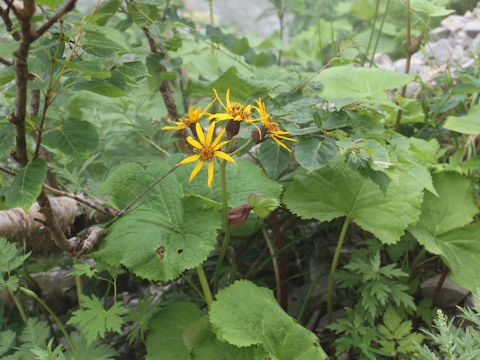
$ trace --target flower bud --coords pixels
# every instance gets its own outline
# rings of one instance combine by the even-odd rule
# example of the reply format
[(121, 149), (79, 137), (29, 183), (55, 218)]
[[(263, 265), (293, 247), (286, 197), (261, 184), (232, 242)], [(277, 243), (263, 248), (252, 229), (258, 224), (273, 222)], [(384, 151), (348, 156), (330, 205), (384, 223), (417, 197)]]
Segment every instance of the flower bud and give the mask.
[(229, 225), (232, 226), (238, 226), (242, 224), (247, 220), (251, 210), (252, 210), (252, 208), (248, 203), (233, 208), (230, 210), (228, 215), (229, 221)]

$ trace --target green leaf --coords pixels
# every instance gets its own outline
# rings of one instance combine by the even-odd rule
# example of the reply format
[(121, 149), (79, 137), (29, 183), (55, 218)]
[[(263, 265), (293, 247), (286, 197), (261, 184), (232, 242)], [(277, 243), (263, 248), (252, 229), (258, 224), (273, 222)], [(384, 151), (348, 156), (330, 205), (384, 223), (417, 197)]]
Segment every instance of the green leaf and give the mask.
[(442, 17), (451, 14), (455, 10), (446, 9), (445, 7), (438, 5), (435, 1), (431, 0), (412, 0), (410, 5), (412, 10), (416, 11), (428, 16), (433, 17)]
[(231, 51), (236, 54), (239, 55), (243, 55), (247, 53), (250, 49), (249, 43), (247, 38), (245, 37), (241, 37), (243, 38), (238, 38), (233, 41), (230, 47)]
[(148, 76), (148, 72), (147, 68), (143, 62), (139, 61), (135, 61), (131, 62), (126, 62), (122, 64), (118, 67), (118, 71), (124, 75), (127, 76), (134, 78), (143, 77)]
[(15, 78), (15, 74), (12, 66), (7, 67), (7, 68), (0, 70), (0, 85), (4, 85), (10, 82)]
[(462, 286), (473, 291), (480, 285), (477, 275), (480, 271), (480, 245), (478, 241), (480, 234), (480, 224), (468, 225), (472, 220), (474, 215), (478, 214), (478, 209), (475, 205), (470, 182), (467, 178), (455, 173), (445, 172), (433, 175), (434, 185), (440, 197), (426, 192), (422, 207), (422, 211), (419, 221), (408, 229), (422, 245), (430, 252), (442, 256), (450, 268), (453, 279)]
[(67, 61), (59, 59), (56, 59), (56, 61), (66, 66), (67, 69), (76, 70), (83, 73), (88, 76), (95, 78), (105, 79), (111, 77), (111, 72), (106, 70), (104, 66), (99, 62), (87, 61), (81, 61), (77, 62)]
[(429, 191), (433, 194), (439, 196), (433, 185), (433, 181), (430, 172), (427, 167), (414, 163), (404, 169), (408, 175), (417, 181), (421, 186)]
[(420, 213), (420, 207), (422, 199), (422, 187), (415, 181), (406, 175), (399, 172), (398, 182), (391, 182), (386, 192), (382, 192), (374, 182), (346, 166), (342, 161), (334, 160), (327, 166), (313, 172), (307, 173), (303, 170), (297, 170), (295, 180), (286, 190), (283, 199), (286, 206), (294, 213), (305, 219), (315, 218), (322, 221), (329, 221), (337, 217), (347, 216), (363, 229), (371, 232), (383, 243), (391, 244), (397, 242), (403, 234), (405, 229), (411, 222), (416, 221)]
[[(146, 174), (144, 169), (141, 165), (134, 163), (126, 163), (117, 169), (108, 177), (99, 190), (101, 194), (105, 194), (109, 195), (108, 200), (118, 209), (122, 209), (132, 201), (148, 186), (147, 179), (153, 184), (154, 180), (152, 176)], [(137, 181), (140, 177), (143, 181)]]
[(29, 162), (25, 168), (21, 169), (15, 178), (13, 183), (6, 191), (6, 203), (8, 207), (21, 207), (27, 211), (37, 198), (41, 192), (43, 184), (46, 178), (47, 170), (47, 164), (45, 160), (38, 158), (34, 158)]
[(58, 5), (62, 3), (62, 0), (38, 0), (35, 2), (39, 5), (47, 6), (51, 8), (53, 8)]
[(380, 104), (392, 104), (385, 92), (388, 90), (400, 87), (414, 80), (415, 76), (377, 68), (355, 67), (347, 66), (338, 66), (325, 69), (317, 76), (316, 80), (322, 83), (323, 89), (319, 96), (343, 106), (356, 102), (372, 102)]
[(268, 176), (272, 179), (276, 180), (285, 169), (287, 166), (290, 158), (290, 154), (284, 149), (280, 146), (272, 141), (264, 141), (258, 149), (258, 155), (260, 163), (265, 170)]
[(13, 124), (6, 122), (0, 122), (0, 153), (4, 153), (8, 151), (12, 146), (14, 142), (14, 133), (15, 129)]
[(0, 55), (1, 53), (3, 57), (12, 58), (14, 52), (19, 48), (19, 44), (15, 41), (11, 41), (11, 42), (4, 43), (0, 43)]
[(466, 134), (480, 135), (480, 104), (475, 104), (477, 105), (472, 106), (469, 112), (466, 116), (449, 116), (444, 124), (444, 128), (454, 131)]
[(88, 343), (85, 338), (78, 332), (71, 333), (71, 338), (75, 349), (70, 351), (65, 354), (67, 360), (112, 360), (117, 359), (119, 355), (115, 349), (105, 344), (99, 343)]
[[(216, 245), (216, 231), (221, 225), (220, 214), (213, 209), (204, 209), (201, 200), (190, 197), (180, 199), (179, 190), (172, 189), (171, 195), (165, 195), (168, 189), (164, 189), (163, 197), (164, 207), (160, 209), (147, 209), (141, 208), (123, 216), (113, 224), (111, 231), (103, 242), (100, 250), (95, 253), (96, 258), (114, 266), (119, 263), (125, 265), (138, 276), (151, 280), (167, 281), (176, 278), (185, 270), (199, 265), (205, 260)], [(163, 256), (156, 252), (163, 248)]]
[(263, 218), (267, 217), (270, 213), (270, 212), (274, 210), (280, 205), (278, 201), (274, 199), (266, 199), (256, 194), (253, 193), (249, 195), (248, 201), (249, 205), (253, 208), (253, 210), (258, 217)]
[(92, 152), (97, 148), (99, 141), (99, 136), (94, 125), (87, 121), (79, 120), (70, 120), (63, 124), (59, 129), (48, 132), (44, 138), (44, 144), (51, 148), (55, 148), (61, 151), (65, 154), (74, 157), (80, 157)]
[(94, 80), (78, 82), (75, 87), (80, 90), (84, 90), (88, 91), (104, 96), (108, 97), (113, 98), (128, 96), (122, 89), (114, 85), (108, 83), (102, 80), (94, 79)]
[(121, 333), (121, 326), (125, 321), (120, 317), (127, 312), (127, 309), (123, 307), (120, 303), (114, 303), (110, 309), (106, 310), (104, 309), (103, 300), (99, 299), (94, 295), (90, 297), (82, 295), (82, 300), (83, 308), (75, 311), (67, 323), (69, 324), (78, 326), (80, 331), (85, 337), (87, 344), (91, 344), (99, 339), (104, 337), (107, 331), (113, 331), (117, 333)]
[(251, 97), (266, 89), (262, 87), (256, 87), (251, 84), (237, 75), (237, 69), (233, 66), (228, 69), (216, 80), (210, 83), (205, 83), (197, 81), (190, 81), (187, 90), (187, 94), (196, 93), (204, 94), (210, 96), (214, 95), (212, 89), (216, 89), (222, 101), (225, 101), (225, 95), (227, 90), (230, 89), (230, 98), (232, 101), (245, 102), (250, 97)]
[(0, 356), (6, 353), (13, 346), (16, 335), (15, 331), (11, 330), (8, 330), (0, 332)]
[(31, 253), (29, 252), (25, 254), (20, 254), (15, 244), (10, 242), (5, 239), (0, 237), (0, 250), (1, 248), (0, 257), (0, 273), (9, 273), (19, 267), (22, 266), (24, 261), (29, 257)]
[(50, 333), (47, 323), (44, 321), (39, 321), (38, 319), (30, 318), (27, 321), (23, 330), (19, 337), (19, 341), (27, 345), (31, 348), (37, 346), (43, 346)]
[(322, 140), (317, 138), (304, 138), (295, 147), (295, 157), (297, 161), (305, 170), (310, 171), (316, 170), (327, 165), (335, 156), (338, 150), (336, 143), (333, 139), (327, 138)]
[(166, 308), (158, 313), (151, 321), (146, 340), (147, 360), (190, 360), (189, 350), (186, 345), (182, 337), (185, 330), (188, 325), (200, 319), (200, 311), (196, 305), (186, 302), (177, 302), (170, 305)]
[(326, 355), (318, 343), (318, 338), (311, 332), (300, 325), (282, 310), (269, 289), (257, 286), (251, 282), (243, 280), (238, 280), (228, 287), (218, 292), (216, 301), (212, 304), (210, 312), (210, 319), (215, 333), (233, 345), (241, 347), (259, 344), (272, 356), (280, 360), (295, 359), (313, 360), (318, 359), (327, 359)]

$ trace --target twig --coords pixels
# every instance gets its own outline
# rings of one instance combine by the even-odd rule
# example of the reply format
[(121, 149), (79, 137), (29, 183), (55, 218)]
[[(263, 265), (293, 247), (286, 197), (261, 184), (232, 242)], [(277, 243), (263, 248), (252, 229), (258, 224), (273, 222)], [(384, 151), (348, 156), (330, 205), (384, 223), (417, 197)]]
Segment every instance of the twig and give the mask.
[(13, 62), (6, 58), (2, 57), (0, 57), (0, 63), (4, 64), (6, 66), (12, 66), (13, 64)]
[[(280, 304), (282, 308), (286, 311), (288, 311), (288, 291), (287, 272), (286, 261), (284, 252), (280, 252), (278, 255), (280, 275), (281, 285), (281, 293)], [(283, 248), (283, 243), (281, 235), (280, 230), (276, 208), (272, 213), (273, 229), (276, 240), (277, 248), (279, 249)]]
[(266, 229), (262, 226), (261, 230), (263, 234), (270, 253), (272, 260), (273, 267), (274, 271), (276, 286), (276, 295), (277, 301), (280, 305), (282, 297), (281, 284), (279, 268), (278, 263), (276, 256), (274, 256), (275, 252), (275, 249), (273, 243), (270, 238)]
[(44, 23), (39, 29), (34, 32), (33, 37), (33, 41), (37, 39), (44, 34), (46, 30), (47, 30), (56, 22), (67, 13), (72, 10), (75, 6), (77, 0), (70, 0), (66, 5), (53, 16)]
[(301, 88), (307, 84), (314, 78), (320, 74), (325, 68), (330, 67), (335, 60), (340, 59), (337, 57), (333, 57), (335, 58), (332, 58), (320, 69), (315, 73), (302, 82), (299, 86), (292, 91), (292, 93), (294, 93), (298, 92)]
[(440, 277), (432, 295), (432, 302), (430, 306), (430, 309), (433, 309), (436, 305), (439, 294), (443, 286), (445, 280), (447, 276), (450, 271), (450, 267), (446, 266)]
[[(12, 4), (6, 1), (7, 6), (6, 10), (0, 7), (0, 16), (2, 19), (5, 25), (8, 32), (12, 32), (13, 28), (13, 24), (9, 16), (9, 12), (11, 8)], [(16, 31), (12, 33), (12, 35), (13, 39), (17, 41), (20, 40), (20, 34)]]

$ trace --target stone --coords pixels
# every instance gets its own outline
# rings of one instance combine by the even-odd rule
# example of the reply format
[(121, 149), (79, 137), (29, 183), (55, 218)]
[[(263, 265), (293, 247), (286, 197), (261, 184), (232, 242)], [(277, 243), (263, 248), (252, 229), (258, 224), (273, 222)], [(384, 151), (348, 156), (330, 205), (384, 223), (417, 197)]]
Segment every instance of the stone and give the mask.
[(449, 37), (452, 33), (453, 32), (449, 29), (445, 27), (439, 27), (430, 31), (429, 36), (430, 41), (437, 41), (441, 39), (445, 39)]
[(452, 32), (455, 32), (463, 28), (465, 21), (463, 17), (458, 15), (451, 15), (441, 21), (441, 25), (448, 29)]
[(471, 38), (475, 38), (480, 32), (480, 21), (478, 20), (474, 20), (467, 22), (464, 28), (464, 30), (469, 37)]
[(438, 65), (445, 64), (449, 59), (453, 58), (453, 50), (452, 46), (449, 41), (445, 39), (441, 39), (441, 40), (427, 44), (426, 49), (427, 55), (433, 63), (438, 62)]
[[(453, 307), (460, 303), (469, 293), (469, 291), (461, 287), (452, 281), (448, 278), (446, 278), (440, 291), (437, 301), (437, 306)], [(432, 297), (441, 275), (437, 275), (422, 282), (420, 286), (423, 297), (430, 298)]]
[(375, 64), (381, 68), (392, 70), (394, 69), (392, 60), (391, 59), (389, 55), (385, 54), (375, 54), (374, 61)]
[[(325, 314), (325, 315), (321, 317), (318, 323), (316, 333), (320, 334), (325, 331), (329, 331), (324, 327), (328, 325), (328, 314)], [(343, 308), (335, 310), (332, 313), (332, 321), (334, 322), (339, 319), (347, 317), (346, 316), (346, 312)]]

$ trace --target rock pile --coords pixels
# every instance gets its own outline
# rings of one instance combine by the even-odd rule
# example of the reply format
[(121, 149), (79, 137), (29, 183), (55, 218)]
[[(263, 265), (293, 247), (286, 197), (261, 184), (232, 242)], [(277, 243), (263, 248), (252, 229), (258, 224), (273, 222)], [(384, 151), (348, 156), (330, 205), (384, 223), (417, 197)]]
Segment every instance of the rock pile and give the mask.
[[(429, 42), (424, 45), (425, 52), (420, 50), (412, 56), (410, 68), (410, 73), (419, 75), (424, 82), (431, 83), (434, 77), (446, 71), (449, 67), (453, 70), (457, 67), (466, 67), (474, 65), (473, 58), (478, 56), (478, 46), (480, 43), (480, 1), (472, 11), (467, 11), (463, 16), (457, 15), (451, 15), (443, 19), (440, 27), (431, 30), (429, 34)], [(375, 63), (380, 67), (399, 72), (405, 72), (406, 58), (392, 61), (388, 55), (381, 54), (377, 54), (375, 58)]]

